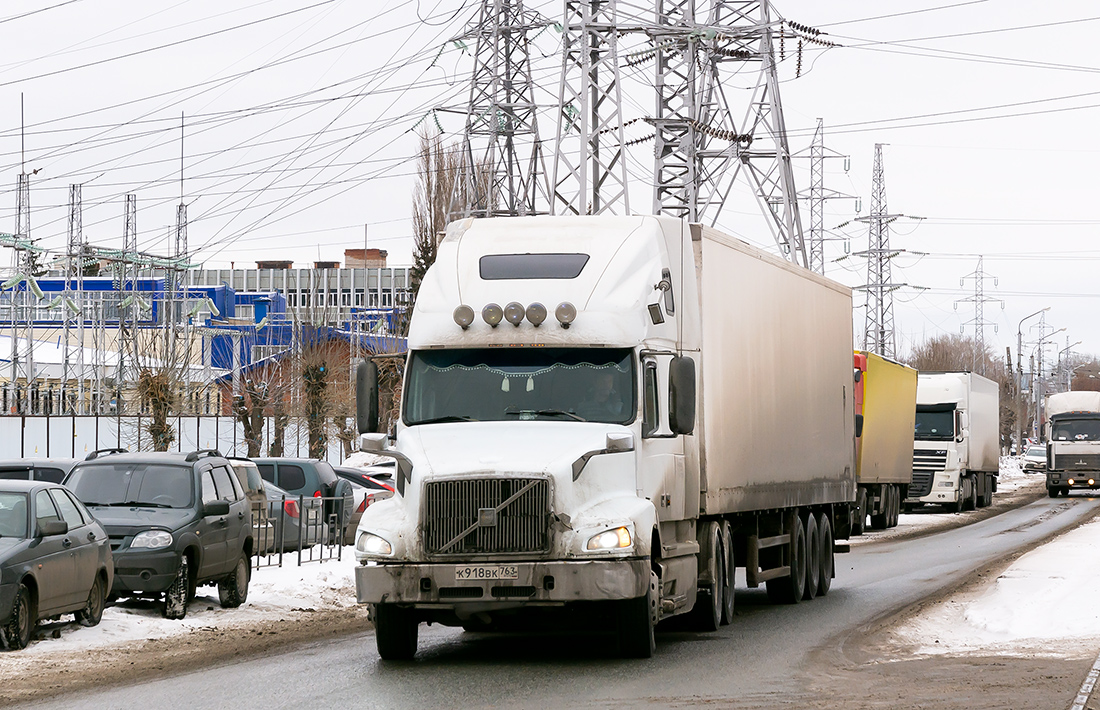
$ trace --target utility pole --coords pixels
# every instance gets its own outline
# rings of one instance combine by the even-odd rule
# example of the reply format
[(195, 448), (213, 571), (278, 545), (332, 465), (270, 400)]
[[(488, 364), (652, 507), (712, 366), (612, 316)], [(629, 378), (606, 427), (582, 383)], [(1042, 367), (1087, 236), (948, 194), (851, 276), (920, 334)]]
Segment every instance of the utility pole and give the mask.
[(855, 288), (866, 293), (865, 330), (862, 349), (892, 359), (896, 353), (893, 307), (893, 291), (908, 284), (892, 282), (891, 259), (903, 250), (891, 250), (889, 244), (889, 223), (904, 215), (888, 213), (882, 152), (882, 144), (875, 144), (871, 208), (869, 217), (854, 220), (869, 223), (869, 241), (867, 250), (854, 255), (866, 257), (868, 266), (867, 284)]
[(999, 283), (997, 278), (985, 274), (983, 270), (983, 256), (979, 255), (976, 270), (960, 278), (960, 286), (964, 285), (967, 279), (974, 279), (974, 295), (954, 302), (954, 306), (957, 310), (959, 303), (973, 302), (975, 311), (975, 315), (973, 319), (962, 324), (960, 331), (965, 332), (966, 325), (973, 325), (975, 331), (971, 370), (985, 376), (986, 348), (984, 338), (984, 326), (993, 325), (995, 334), (998, 330), (997, 324), (984, 321), (984, 304), (988, 302), (999, 302), (1004, 309), (1004, 301), (999, 299), (984, 297), (984, 283), (986, 279), (992, 278), (996, 287)]
[(513, 216), (545, 213), (549, 207), (549, 189), (545, 182), (546, 172), (537, 125), (537, 115), (527, 33), (550, 24), (524, 12), (522, 0), (482, 0), (479, 22), (471, 31), (476, 38), (473, 71), (462, 146), (462, 167), (454, 189), (451, 205), (452, 218), (468, 217)]
[(552, 212), (556, 214), (630, 214), (625, 147), (621, 109), (621, 83), (617, 45), (620, 31), (617, 12), (617, 0), (566, 0), (563, 21), (563, 60), (558, 93), (557, 143), (552, 176)]

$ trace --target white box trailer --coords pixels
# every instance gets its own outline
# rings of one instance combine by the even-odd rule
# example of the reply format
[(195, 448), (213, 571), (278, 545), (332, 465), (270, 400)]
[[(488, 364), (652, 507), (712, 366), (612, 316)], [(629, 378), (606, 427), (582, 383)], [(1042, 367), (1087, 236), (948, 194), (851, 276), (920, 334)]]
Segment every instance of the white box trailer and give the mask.
[(999, 388), (997, 383), (971, 372), (922, 372), (918, 374), (913, 473), (906, 504), (936, 503), (957, 511), (961, 511), (990, 505), (995, 491), (999, 466)]
[[(368, 507), (357, 531), (357, 600), (370, 605), (382, 658), (409, 658), (416, 650), (416, 628), (421, 621), (482, 628), (526, 622), (570, 608), (577, 614), (594, 612), (593, 624), (611, 620), (623, 655), (648, 657), (654, 649), (653, 627), (660, 618), (692, 612), (703, 627), (715, 628), (733, 618), (733, 567), (744, 565), (749, 586), (765, 583), (774, 599), (792, 603), (827, 592), (833, 577), (834, 538), (847, 538), (855, 493), (851, 301), (849, 289), (714, 230), (663, 217), (585, 216), (466, 220), (452, 224), (421, 287), (411, 319), (402, 409), (393, 447), (385, 434), (364, 434), (363, 447), (398, 459), (397, 496)], [(360, 431), (376, 431), (374, 368), (360, 368)]]
[(1047, 478), (1046, 484), (1049, 497), (1068, 496), (1072, 489), (1100, 489), (1100, 392), (1086, 391), (1072, 391), (1050, 395), (1046, 400)]

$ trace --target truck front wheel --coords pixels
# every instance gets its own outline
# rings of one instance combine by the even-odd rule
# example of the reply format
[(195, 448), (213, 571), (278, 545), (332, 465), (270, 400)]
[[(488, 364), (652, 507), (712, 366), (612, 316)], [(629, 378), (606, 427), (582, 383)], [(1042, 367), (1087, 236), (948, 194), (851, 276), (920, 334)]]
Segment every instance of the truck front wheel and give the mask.
[(418, 622), (413, 615), (413, 610), (399, 607), (394, 604), (377, 604), (374, 609), (373, 618), (375, 626), (377, 647), (380, 657), (384, 660), (411, 660), (416, 652), (418, 640)]
[(628, 658), (651, 658), (655, 651), (655, 628), (657, 620), (657, 606), (659, 602), (659, 577), (651, 570), (649, 587), (645, 596), (616, 602), (617, 606), (616, 623), (620, 654)]
[(1058, 498), (1060, 491), (1060, 489), (1056, 487), (1047, 487), (1048, 496), (1051, 498)]

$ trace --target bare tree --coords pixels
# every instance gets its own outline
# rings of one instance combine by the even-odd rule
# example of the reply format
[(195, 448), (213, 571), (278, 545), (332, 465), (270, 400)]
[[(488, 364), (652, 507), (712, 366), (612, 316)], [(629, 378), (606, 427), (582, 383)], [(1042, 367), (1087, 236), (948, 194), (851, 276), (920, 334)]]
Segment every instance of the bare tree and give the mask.
[(162, 327), (132, 327), (125, 343), (127, 360), (133, 369), (132, 379), (126, 384), (132, 393), (125, 399), (137, 403), (140, 413), (149, 415), (150, 420), (146, 428), (155, 451), (166, 451), (176, 440), (176, 433), (171, 421), (172, 416), (182, 414), (186, 404), (201, 400), (202, 393), (211, 385), (196, 378), (199, 370), (190, 360), (197, 351), (190, 333), (178, 326), (166, 325)]

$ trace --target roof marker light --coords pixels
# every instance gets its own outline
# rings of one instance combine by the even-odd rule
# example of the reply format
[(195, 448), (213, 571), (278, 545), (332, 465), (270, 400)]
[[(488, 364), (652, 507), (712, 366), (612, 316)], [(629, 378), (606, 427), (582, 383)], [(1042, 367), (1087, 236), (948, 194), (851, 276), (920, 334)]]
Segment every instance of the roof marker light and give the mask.
[(526, 313), (527, 320), (532, 323), (533, 326), (538, 327), (544, 322), (547, 316), (547, 310), (541, 303), (535, 302), (528, 306)]
[(492, 327), (494, 328), (502, 321), (503, 315), (503, 310), (497, 303), (490, 303), (485, 306), (482, 311), (483, 320)]
[(474, 319), (474, 311), (470, 306), (463, 304), (458, 306), (454, 309), (453, 316), (454, 321), (464, 330), (468, 328), (472, 323)]
[(520, 325), (525, 315), (525, 309), (519, 302), (510, 302), (504, 309), (504, 318), (510, 323), (517, 327)]
[(568, 328), (575, 319), (578, 314), (574, 305), (568, 302), (563, 302), (556, 307), (555, 316), (563, 328)]

